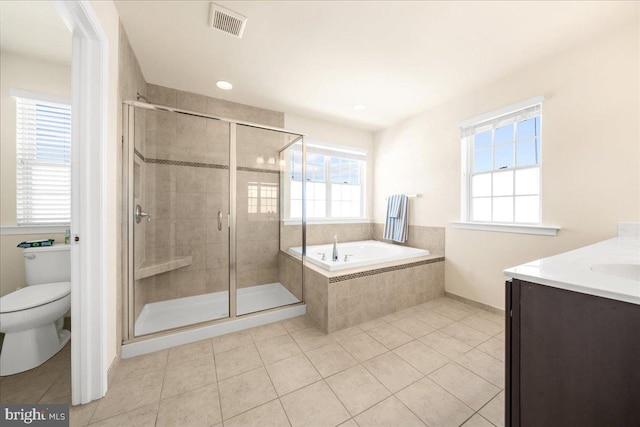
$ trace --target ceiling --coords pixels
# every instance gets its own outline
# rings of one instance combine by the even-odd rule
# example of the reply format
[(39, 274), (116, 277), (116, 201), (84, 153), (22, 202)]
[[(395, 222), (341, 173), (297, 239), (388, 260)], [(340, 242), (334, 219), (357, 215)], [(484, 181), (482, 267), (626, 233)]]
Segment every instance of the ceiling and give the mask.
[[(634, 2), (486, 2), (482, 1), (466, 2), (333, 2), (221, 1), (217, 3), (249, 17), (243, 38), (239, 39), (207, 27), (209, 1), (117, 1), (116, 6), (146, 79), (152, 83), (270, 109), (334, 121), (369, 130), (378, 130), (488, 83), (546, 57), (636, 21), (638, 4)], [(227, 92), (214, 87), (217, 79), (233, 82), (234, 89)], [(354, 111), (354, 104), (366, 104), (365, 111)]]
[(4, 52), (10, 52), (47, 61), (69, 65), (71, 64), (71, 35), (50, 1), (10, 1), (2, 0), (0, 4), (0, 49)]

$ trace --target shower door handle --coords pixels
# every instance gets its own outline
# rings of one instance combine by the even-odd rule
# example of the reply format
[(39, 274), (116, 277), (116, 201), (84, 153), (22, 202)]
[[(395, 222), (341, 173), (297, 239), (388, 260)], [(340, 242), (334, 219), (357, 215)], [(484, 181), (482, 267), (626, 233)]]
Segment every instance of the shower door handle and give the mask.
[(220, 211), (218, 211), (218, 231), (221, 231), (222, 227), (222, 212)]
[(151, 214), (142, 211), (142, 209), (140, 205), (136, 205), (135, 213), (135, 217), (136, 223), (140, 223), (143, 218), (147, 218), (147, 222), (151, 222)]

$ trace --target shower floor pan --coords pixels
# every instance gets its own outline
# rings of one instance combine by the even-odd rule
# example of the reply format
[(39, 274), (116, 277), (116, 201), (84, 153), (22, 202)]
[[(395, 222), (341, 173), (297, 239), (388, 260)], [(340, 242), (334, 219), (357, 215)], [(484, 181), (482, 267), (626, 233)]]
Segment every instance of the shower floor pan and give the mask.
[[(135, 335), (138, 336), (228, 317), (229, 313), (228, 291), (218, 292), (152, 303), (145, 304), (135, 324)], [(279, 283), (261, 285), (237, 289), (237, 314), (241, 315), (296, 303), (301, 301)]]

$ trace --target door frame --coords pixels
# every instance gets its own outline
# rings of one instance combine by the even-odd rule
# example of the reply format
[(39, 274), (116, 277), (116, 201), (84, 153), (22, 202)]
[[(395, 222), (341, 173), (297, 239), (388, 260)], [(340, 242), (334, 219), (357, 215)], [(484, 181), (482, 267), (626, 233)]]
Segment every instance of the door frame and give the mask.
[(106, 268), (109, 249), (107, 235), (108, 179), (107, 149), (108, 145), (108, 39), (89, 1), (75, 1), (52, 0), (53, 5), (72, 34), (72, 94), (71, 99), (72, 115), (71, 214), (71, 314), (73, 327), (71, 333), (71, 362), (72, 404), (84, 404), (104, 396), (107, 389), (107, 324), (106, 315), (107, 291)]

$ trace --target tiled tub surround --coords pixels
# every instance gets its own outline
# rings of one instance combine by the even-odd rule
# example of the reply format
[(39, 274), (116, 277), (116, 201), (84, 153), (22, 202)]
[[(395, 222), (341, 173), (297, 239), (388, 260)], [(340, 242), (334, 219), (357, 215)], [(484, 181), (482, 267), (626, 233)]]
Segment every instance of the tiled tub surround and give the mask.
[(437, 298), (444, 296), (444, 257), (440, 255), (429, 256), (347, 270), (329, 272), (311, 264), (305, 265), (304, 295), (308, 315), (320, 328), (329, 333), (352, 327)]
[[(427, 249), (432, 253), (441, 254), (445, 253), (445, 227), (434, 227), (409, 225), (408, 241), (405, 243), (393, 243), (416, 248)], [(384, 232), (384, 224), (379, 223), (371, 224), (371, 239), (380, 241), (389, 242), (383, 238)]]

